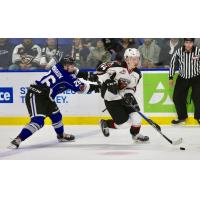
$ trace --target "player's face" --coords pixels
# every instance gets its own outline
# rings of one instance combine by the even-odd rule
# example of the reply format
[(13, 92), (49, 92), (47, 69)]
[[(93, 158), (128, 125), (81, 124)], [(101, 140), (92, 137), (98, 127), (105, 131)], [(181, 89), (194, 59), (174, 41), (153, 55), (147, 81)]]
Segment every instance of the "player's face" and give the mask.
[(151, 38), (145, 38), (144, 41), (145, 45), (147, 45), (147, 46), (151, 44), (152, 40)]
[(68, 64), (64, 66), (64, 69), (70, 73), (73, 73), (76, 69), (74, 64)]
[(171, 38), (171, 40), (170, 38), (171, 42), (176, 43), (180, 40), (177, 38)]
[(129, 38), (122, 38), (122, 40), (124, 43), (128, 43), (129, 42)]
[(184, 44), (185, 48), (187, 51), (191, 51), (193, 46), (193, 42), (191, 41), (185, 41)]
[(100, 48), (104, 47), (103, 46), (103, 42), (102, 41), (98, 41), (97, 43), (97, 47)]
[(74, 39), (74, 43), (76, 46), (80, 45), (81, 41), (81, 39), (80, 38), (76, 38)]
[(126, 62), (129, 68), (134, 68), (138, 66), (140, 61), (139, 62), (139, 58), (137, 57), (129, 57), (125, 59)]

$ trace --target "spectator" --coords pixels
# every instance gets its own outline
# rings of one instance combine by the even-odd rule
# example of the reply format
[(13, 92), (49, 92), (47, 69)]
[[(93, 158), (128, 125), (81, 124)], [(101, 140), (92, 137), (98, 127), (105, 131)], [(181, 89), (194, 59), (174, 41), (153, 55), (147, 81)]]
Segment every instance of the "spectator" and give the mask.
[(181, 47), (181, 46), (180, 42), (178, 38), (172, 38), (168, 41), (166, 41), (161, 49), (159, 57), (159, 65), (166, 68), (167, 67), (169, 67), (170, 63), (171, 60), (174, 53), (177, 49)]
[(138, 46), (135, 41), (135, 39), (131, 38), (122, 38), (121, 40), (121, 44), (122, 48), (117, 54), (117, 58), (115, 59), (119, 60), (123, 60), (125, 51), (127, 48), (136, 48), (137, 50)]
[(63, 52), (63, 56), (61, 57), (66, 57), (67, 55), (71, 55), (72, 49), (73, 38), (57, 38), (57, 42), (58, 50), (61, 52)]
[(142, 38), (135, 38), (135, 40), (134, 38), (135, 42), (138, 46), (143, 44), (144, 43), (144, 39)]
[(195, 38), (194, 45), (200, 48), (200, 38)]
[(105, 50), (109, 52), (111, 56), (111, 59), (112, 61), (117, 60), (121, 61), (122, 57), (121, 59), (121, 55), (119, 56), (118, 57), (118, 52), (120, 52), (123, 48), (121, 41), (121, 39), (117, 38), (103, 38), (102, 40)]
[(169, 42), (169, 39), (167, 38), (154, 38), (153, 40), (155, 41), (155, 45), (156, 43), (162, 50), (162, 48), (165, 44), (168, 40)]
[(145, 68), (152, 68), (157, 66), (155, 65), (157, 65), (159, 61), (160, 47), (156, 44), (154, 40), (149, 38), (145, 38), (144, 40), (144, 44), (140, 46), (139, 46), (138, 50), (140, 51), (141, 57), (142, 66)]
[(72, 48), (71, 55), (76, 61), (76, 65), (79, 67), (82, 67), (87, 66), (87, 58), (90, 52), (89, 48), (85, 45), (83, 45), (81, 39), (79, 38), (75, 38), (73, 42)]
[(105, 50), (104, 45), (102, 41), (102, 39), (99, 39), (96, 44), (96, 47), (95, 48), (91, 50), (90, 54), (89, 54), (87, 59), (88, 63), (88, 65), (93, 67), (97, 67), (98, 64), (103, 62), (107, 62), (111, 61), (111, 54), (107, 51)]
[(12, 63), (12, 57), (13, 45), (11, 45), (7, 38), (0, 38), (0, 70), (7, 69), (8, 69), (8, 68)]
[(60, 61), (63, 55), (63, 52), (58, 50), (57, 41), (57, 39), (55, 38), (47, 38), (46, 41), (47, 46), (42, 49), (42, 57), (40, 61), (40, 63), (41, 67), (45, 69), (49, 69), (53, 66)]
[(91, 50), (90, 51), (95, 48), (96, 42), (100, 39), (94, 38), (83, 38), (82, 41), (83, 46), (87, 47)]
[(136, 48), (137, 50), (138, 46), (135, 41), (135, 39), (131, 38), (123, 38), (121, 39), (122, 41), (122, 47), (123, 45), (124, 49), (131, 48)]
[(37, 45), (33, 44), (33, 42), (31, 38), (25, 38), (22, 43), (16, 46), (13, 51), (12, 57), (12, 61), (13, 65), (12, 65), (8, 68), (12, 70), (21, 69), (25, 70), (30, 69), (38, 69), (40, 66), (41, 52), (41, 48)]

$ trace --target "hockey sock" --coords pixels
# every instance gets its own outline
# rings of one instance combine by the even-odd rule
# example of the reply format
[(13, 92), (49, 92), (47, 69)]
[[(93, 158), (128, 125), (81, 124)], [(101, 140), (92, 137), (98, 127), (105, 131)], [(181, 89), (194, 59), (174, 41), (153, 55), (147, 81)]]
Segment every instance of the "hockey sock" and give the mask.
[(34, 133), (40, 129), (44, 126), (44, 117), (33, 117), (31, 120), (31, 122), (23, 128), (21, 132), (17, 137), (21, 139), (23, 141), (29, 137)]
[(64, 131), (64, 127), (62, 121), (62, 113), (61, 115), (60, 111), (56, 113), (53, 113), (50, 117), (50, 118), (52, 121), (52, 125), (54, 128), (55, 132), (59, 135), (63, 135)]
[(30, 125), (27, 125), (26, 127), (22, 129), (21, 133), (16, 137), (19, 138), (23, 141), (29, 137), (33, 134), (33, 131), (30, 130), (30, 128), (25, 128)]
[(141, 126), (138, 127), (132, 126), (131, 125), (130, 132), (132, 136), (137, 136), (135, 135), (139, 134)]
[(105, 120), (109, 128), (116, 129), (115, 123), (114, 120), (110, 119), (112, 120)]

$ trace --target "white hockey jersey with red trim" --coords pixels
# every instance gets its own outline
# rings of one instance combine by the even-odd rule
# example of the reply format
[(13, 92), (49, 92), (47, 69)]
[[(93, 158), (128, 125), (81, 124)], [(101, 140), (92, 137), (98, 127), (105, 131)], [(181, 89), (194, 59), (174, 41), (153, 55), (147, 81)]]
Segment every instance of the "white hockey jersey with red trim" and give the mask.
[(126, 67), (118, 66), (114, 66), (116, 65), (109, 67), (105, 73), (101, 75), (98, 75), (99, 79), (99, 80), (101, 83), (101, 84), (112, 77), (113, 76), (115, 81), (117, 82), (120, 89), (118, 93), (116, 94), (111, 93), (110, 91), (106, 90), (104, 97), (104, 100), (111, 101), (119, 100), (123, 98), (124, 94), (129, 93), (135, 94), (136, 88), (138, 84), (141, 77), (141, 75), (140, 71), (136, 68), (130, 72)]

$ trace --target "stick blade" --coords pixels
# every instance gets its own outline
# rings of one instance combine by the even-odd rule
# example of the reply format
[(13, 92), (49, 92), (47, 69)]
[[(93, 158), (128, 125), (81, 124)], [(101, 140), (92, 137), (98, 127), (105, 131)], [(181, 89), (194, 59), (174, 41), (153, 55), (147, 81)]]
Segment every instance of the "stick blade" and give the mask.
[(183, 141), (183, 139), (181, 138), (177, 139), (179, 140), (173, 141), (172, 142), (173, 145), (178, 145), (182, 143)]

